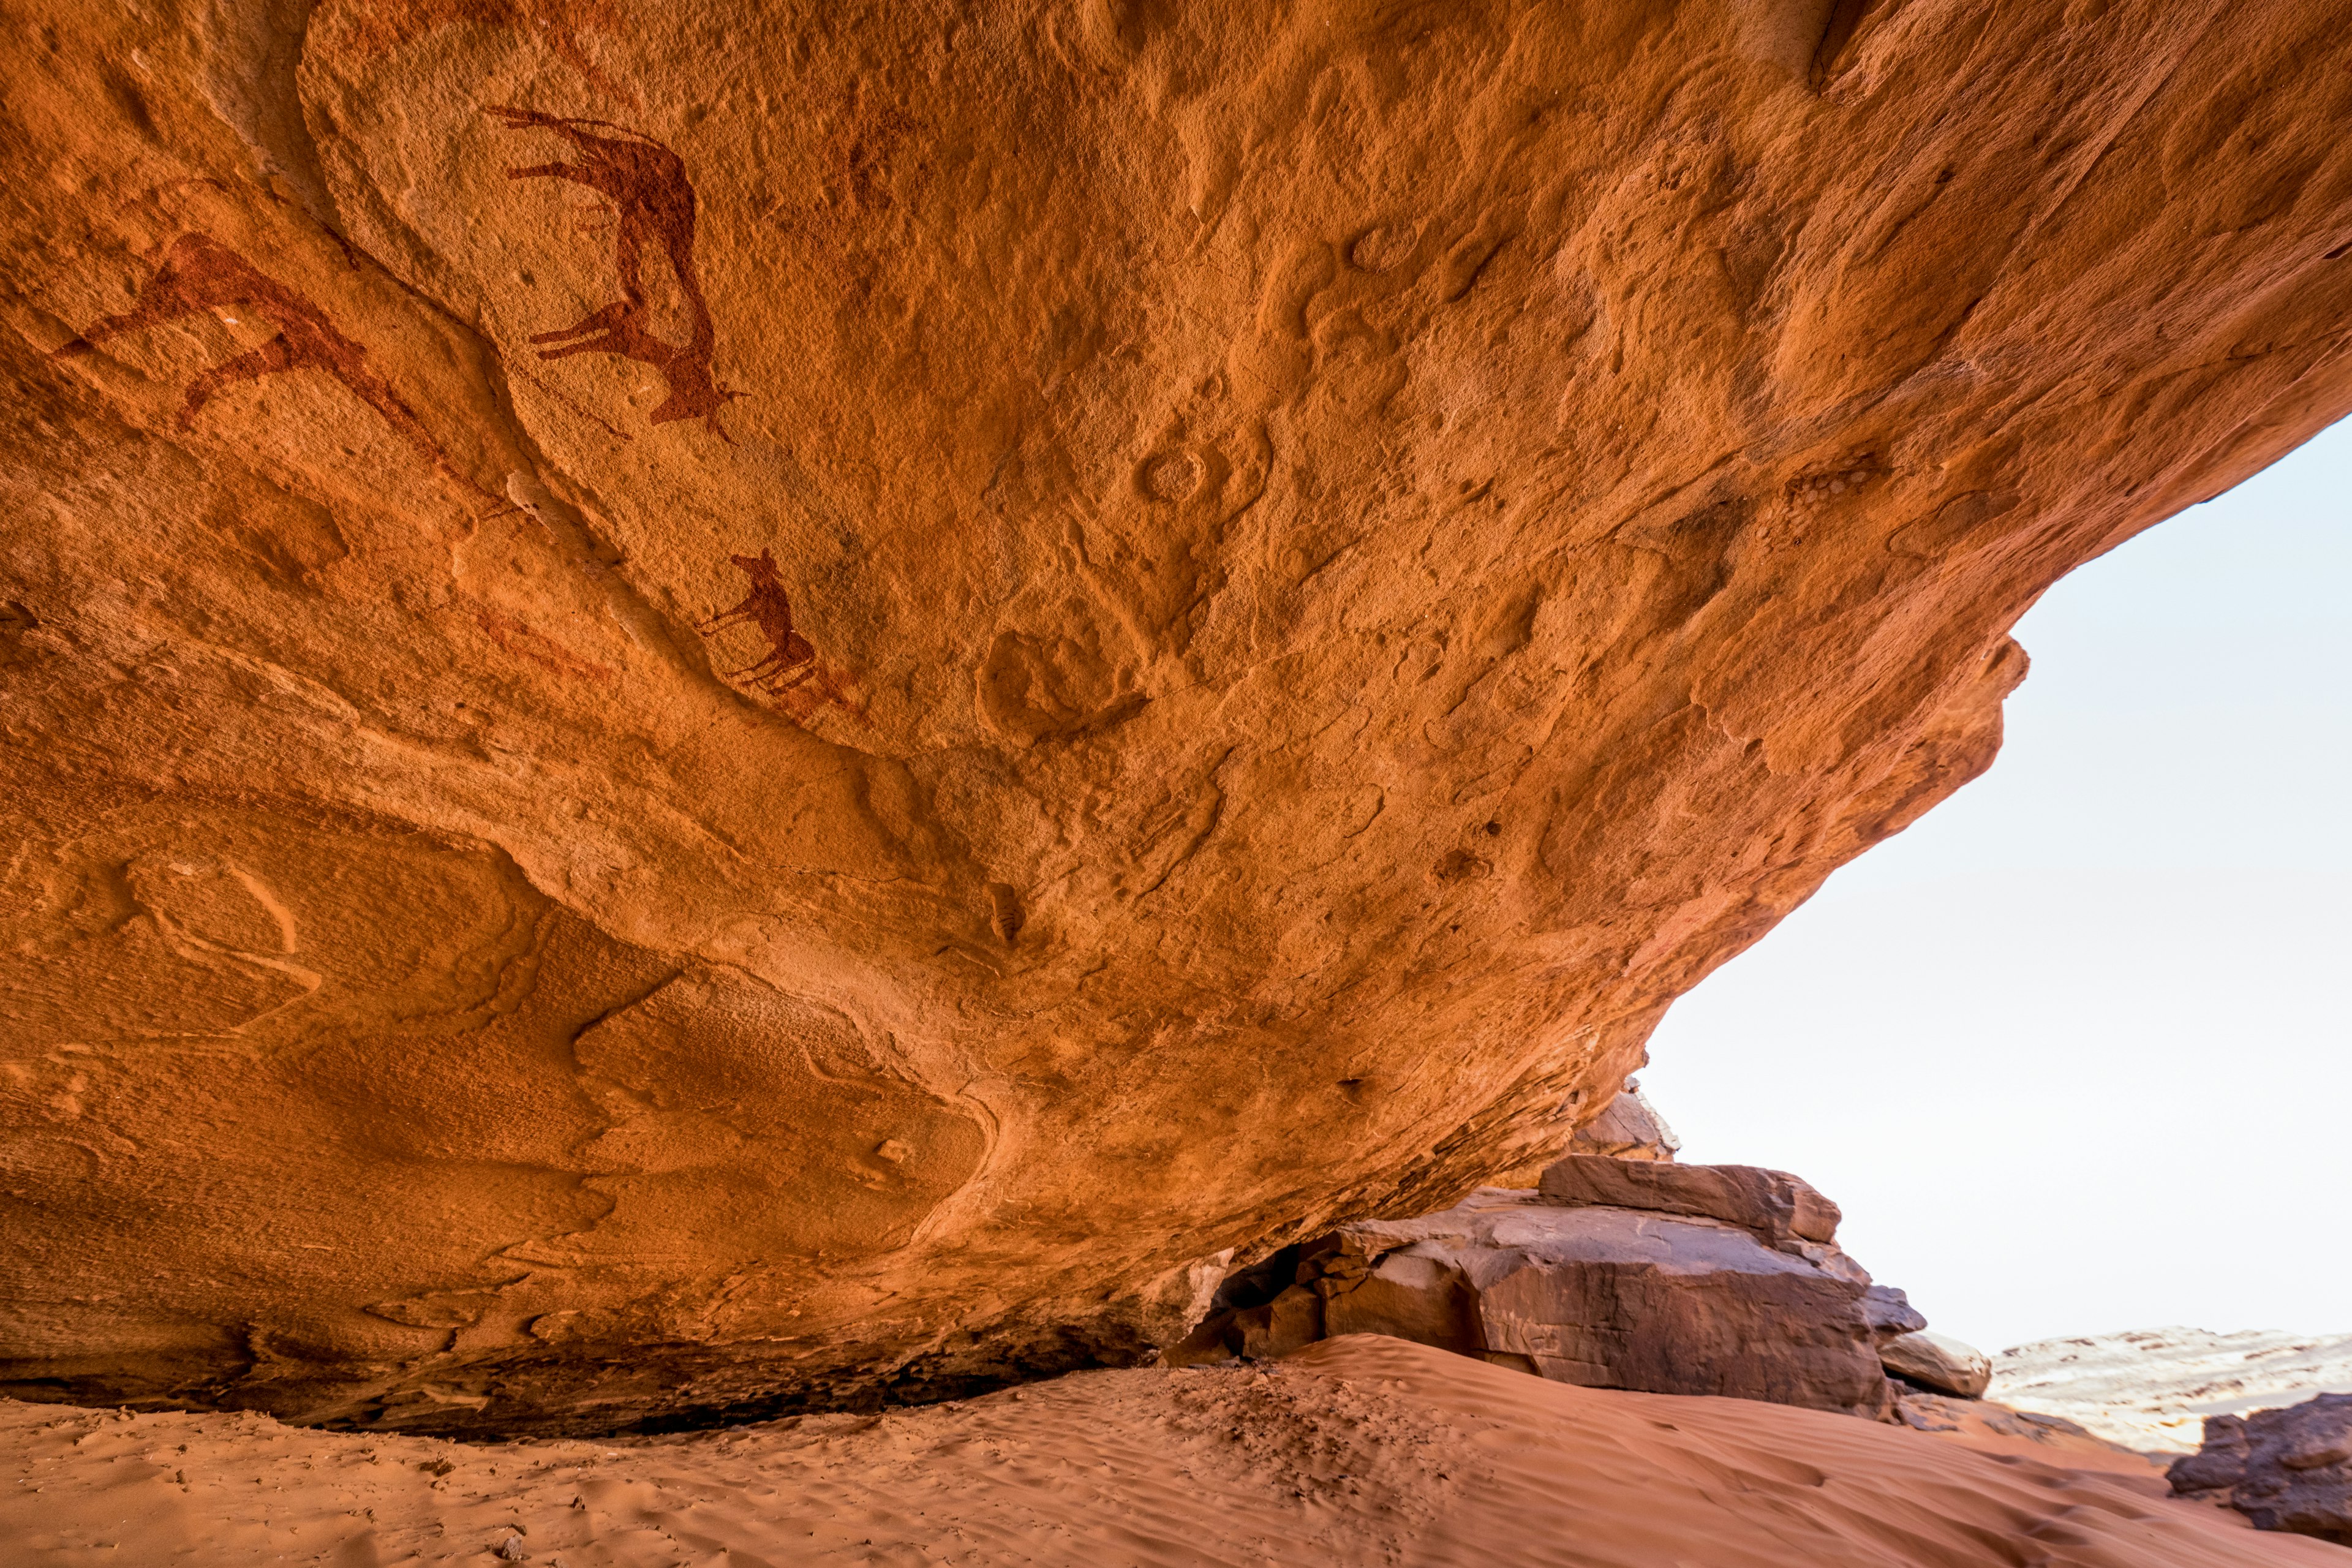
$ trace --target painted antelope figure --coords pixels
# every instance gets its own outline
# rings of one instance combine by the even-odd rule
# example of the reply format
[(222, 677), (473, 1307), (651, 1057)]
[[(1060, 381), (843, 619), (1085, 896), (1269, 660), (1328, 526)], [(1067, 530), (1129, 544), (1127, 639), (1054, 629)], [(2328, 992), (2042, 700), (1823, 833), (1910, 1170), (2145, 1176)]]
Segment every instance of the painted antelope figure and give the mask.
[[(611, 354), (652, 365), (664, 376), (667, 396), (648, 416), (652, 424), (700, 416), (718, 430), (717, 413), (736, 394), (717, 387), (713, 376), (715, 326), (697, 273), (694, 252), (698, 200), (679, 155), (653, 138), (617, 125), (509, 107), (488, 108), (511, 130), (551, 130), (579, 150), (579, 162), (556, 162), (507, 170), (509, 179), (556, 178), (587, 186), (610, 203), (616, 216), (614, 259), (622, 297), (564, 329), (532, 335), (542, 361), (591, 353)], [(675, 280), (688, 316), (688, 342), (674, 343), (648, 330), (653, 305), (645, 287), (644, 262), (648, 245), (656, 247)]]
[(729, 559), (751, 578), (751, 587), (742, 601), (702, 622), (698, 629), (707, 636), (728, 626), (749, 622), (756, 626), (771, 645), (769, 652), (751, 665), (729, 673), (730, 679), (742, 679), (755, 689), (772, 693), (792, 688), (817, 674), (816, 651), (793, 626), (791, 606), (771, 550), (764, 549), (757, 558), (733, 553)]
[(52, 352), (52, 358), (73, 358), (114, 337), (207, 313), (227, 316), (230, 310), (277, 329), (264, 343), (204, 369), (186, 384), (175, 423), (182, 430), (193, 429), (195, 416), (226, 387), (287, 373), (318, 372), (336, 380), (380, 416), (392, 429), (443, 473), (451, 472), (446, 455), (392, 384), (371, 366), (364, 348), (336, 328), (319, 306), (285, 283), (260, 271), (237, 252), (203, 232), (184, 232), (167, 246), (128, 310), (105, 317)]

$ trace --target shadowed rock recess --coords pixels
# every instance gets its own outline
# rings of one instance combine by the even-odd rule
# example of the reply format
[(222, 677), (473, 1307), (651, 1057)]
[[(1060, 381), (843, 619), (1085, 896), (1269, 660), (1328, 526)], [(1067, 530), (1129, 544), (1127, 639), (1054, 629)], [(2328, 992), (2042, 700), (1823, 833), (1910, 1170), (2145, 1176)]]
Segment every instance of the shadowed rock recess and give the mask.
[(2341, 5), (2179, 0), (1360, 5), (1007, 4), (963, 8), (167, 0), (133, 8), (35, 2), (5, 31), (0, 701), (7, 855), (0, 894), (0, 1392), (84, 1403), (257, 1406), (305, 1422), (448, 1433), (559, 1432), (938, 1394), (1175, 1343), (1226, 1271), (1349, 1219), (1422, 1214), (1559, 1151), (1626, 1077), (1664, 1007), (1821, 885), (1989, 764), (2023, 658), (2006, 628), (2063, 571), (2271, 461), (2352, 405), (2352, 34)]

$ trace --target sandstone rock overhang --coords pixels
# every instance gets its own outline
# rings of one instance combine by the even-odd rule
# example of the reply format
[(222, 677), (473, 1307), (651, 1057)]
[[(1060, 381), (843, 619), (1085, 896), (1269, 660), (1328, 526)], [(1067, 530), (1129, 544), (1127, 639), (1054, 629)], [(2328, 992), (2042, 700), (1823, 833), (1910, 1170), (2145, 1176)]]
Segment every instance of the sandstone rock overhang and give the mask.
[(1559, 1150), (1635, 1063), (1661, 1010), (1822, 883), (1988, 765), (2022, 658), (2006, 628), (2063, 571), (2265, 464), (2351, 405), (2352, 35), (2333, 5), (2025, 3), (1958, 17), (1922, 1), (1310, 10), (1024, 3), (946, 16), (702, 0), (650, 12), (171, 0), (137, 9), (25, 8), (7, 37), (0, 708), (7, 842), (0, 952), (0, 1387), (41, 1398), (259, 1405), (302, 1420), (445, 1431), (588, 1430), (713, 1411), (912, 1397), (1171, 1343), (1234, 1260), (1365, 1215), (1419, 1214)]

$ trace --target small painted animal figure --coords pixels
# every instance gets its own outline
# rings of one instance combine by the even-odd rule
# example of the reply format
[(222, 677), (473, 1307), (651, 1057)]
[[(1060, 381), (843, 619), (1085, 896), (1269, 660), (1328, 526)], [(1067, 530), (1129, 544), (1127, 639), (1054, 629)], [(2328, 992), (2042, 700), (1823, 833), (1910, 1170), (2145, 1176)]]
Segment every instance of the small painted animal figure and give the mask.
[(764, 549), (757, 558), (733, 553), (729, 559), (751, 578), (751, 587), (742, 601), (702, 622), (698, 629), (706, 636), (730, 626), (745, 623), (754, 624), (770, 643), (770, 652), (751, 665), (729, 673), (731, 679), (742, 679), (756, 689), (773, 693), (795, 686), (816, 673), (816, 650), (793, 626), (791, 605), (771, 550)]

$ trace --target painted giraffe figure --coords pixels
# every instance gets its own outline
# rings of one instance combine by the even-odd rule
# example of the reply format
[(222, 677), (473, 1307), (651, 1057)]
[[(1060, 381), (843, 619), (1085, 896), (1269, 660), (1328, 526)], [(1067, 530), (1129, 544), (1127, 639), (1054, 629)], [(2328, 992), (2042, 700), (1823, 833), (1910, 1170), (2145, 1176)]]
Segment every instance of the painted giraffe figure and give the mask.
[[(532, 335), (542, 361), (593, 352), (652, 364), (664, 378), (667, 395), (648, 416), (652, 424), (700, 416), (718, 430), (717, 413), (736, 394), (718, 387), (712, 375), (716, 329), (698, 276), (694, 250), (698, 201), (681, 158), (665, 144), (623, 126), (509, 107), (488, 108), (511, 130), (548, 130), (566, 139), (579, 153), (577, 160), (508, 169), (509, 179), (555, 178), (583, 185), (610, 202), (615, 215), (614, 264), (622, 297), (565, 328)], [(655, 247), (674, 278), (688, 318), (687, 342), (674, 343), (649, 330), (652, 301), (644, 284), (647, 247)]]

